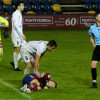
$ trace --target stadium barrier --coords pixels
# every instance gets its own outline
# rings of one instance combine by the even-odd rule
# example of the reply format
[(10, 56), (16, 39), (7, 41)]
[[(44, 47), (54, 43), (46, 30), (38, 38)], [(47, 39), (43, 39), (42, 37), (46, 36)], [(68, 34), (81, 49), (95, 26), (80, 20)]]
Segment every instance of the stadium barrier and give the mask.
[[(90, 26), (91, 25), (95, 23), (95, 19), (94, 19), (93, 15), (23, 15), (23, 28), (26, 29), (88, 29)], [(9, 20), (8, 21), (10, 22), (10, 29), (11, 27), (11, 15), (1, 15), (5, 18)], [(4, 27), (3, 23), (1, 26), (2, 27)]]

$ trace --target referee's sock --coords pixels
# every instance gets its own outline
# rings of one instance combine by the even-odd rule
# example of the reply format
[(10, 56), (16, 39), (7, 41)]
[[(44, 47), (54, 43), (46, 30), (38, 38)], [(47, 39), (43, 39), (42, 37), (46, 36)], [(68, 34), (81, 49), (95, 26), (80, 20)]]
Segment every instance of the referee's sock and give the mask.
[(96, 83), (97, 73), (96, 68), (91, 68), (92, 77), (93, 83)]

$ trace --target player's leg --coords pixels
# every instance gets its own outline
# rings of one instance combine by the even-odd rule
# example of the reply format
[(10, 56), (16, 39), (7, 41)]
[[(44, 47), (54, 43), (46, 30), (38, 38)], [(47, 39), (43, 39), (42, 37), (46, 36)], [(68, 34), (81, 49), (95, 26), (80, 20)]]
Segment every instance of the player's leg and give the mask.
[(31, 63), (29, 62), (25, 62), (25, 67), (26, 67), (24, 71), (24, 76), (28, 74), (29, 74), (31, 66)]
[(0, 46), (0, 62), (2, 59), (3, 53), (3, 49), (1, 45)]
[(19, 61), (21, 57), (20, 51), (18, 54), (17, 61)]
[(98, 61), (92, 61), (91, 64), (91, 71), (93, 83), (91, 87), (89, 88), (97, 88), (97, 84), (96, 80), (97, 76), (97, 72), (96, 68), (98, 63)]
[(20, 50), (20, 46), (21, 42), (20, 44), (20, 38), (15, 36), (16, 35), (12, 36), (12, 40), (14, 47), (13, 60), (13, 62), (10, 62), (12, 66), (13, 66), (15, 71), (21, 71), (18, 67), (18, 54)]
[[(22, 39), (21, 44), (22, 47), (25, 43), (26, 45), (26, 41)], [(20, 60), (21, 56), (20, 51), (18, 54), (18, 59), (16, 60)]]
[(15, 72), (16, 71), (20, 71), (20, 69), (18, 67), (18, 54), (20, 50), (20, 47), (16, 47), (15, 46), (13, 55), (14, 67)]
[(20, 52), (22, 59), (25, 64), (24, 76), (28, 74), (29, 74), (31, 66), (30, 59), (30, 55), (28, 51), (23, 47), (21, 47)]

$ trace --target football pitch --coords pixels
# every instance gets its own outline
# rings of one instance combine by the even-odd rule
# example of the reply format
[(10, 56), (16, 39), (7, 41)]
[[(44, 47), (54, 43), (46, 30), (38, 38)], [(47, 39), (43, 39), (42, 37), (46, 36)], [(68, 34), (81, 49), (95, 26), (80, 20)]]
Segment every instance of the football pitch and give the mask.
[[(38, 40), (44, 40), (48, 41), (53, 39), (57, 41), (58, 46), (53, 52), (49, 52), (47, 51), (41, 59), (40, 62), (40, 66), (39, 71), (42, 72), (48, 72), (52, 75), (51, 79), (56, 81), (57, 83), (57, 88), (55, 89), (50, 89), (46, 90), (42, 89), (42, 90), (37, 92), (33, 92), (29, 94), (22, 92), (19, 90), (22, 85), (22, 80), (24, 76), (24, 71), (25, 65), (21, 61), (20, 59), (19, 64), (19, 68), (23, 70), (19, 72), (13, 71), (13, 67), (10, 65), (10, 61), (12, 61), (13, 53), (13, 45), (11, 41), (11, 38), (7, 39), (2, 39), (2, 44), (4, 49), (4, 53), (2, 61), (0, 63), (0, 100), (100, 100), (100, 64), (99, 64), (97, 69), (98, 73), (97, 81), (98, 85), (98, 89), (89, 89), (88, 87), (92, 85), (91, 70), (90, 66), (92, 53), (94, 48), (92, 46), (89, 39), (88, 30), (69, 30), (65, 29), (67, 30), (24, 30), (24, 34), (26, 35), (27, 39), (27, 41)], [(29, 73), (32, 73), (32, 65), (31, 68), (31, 72)]]

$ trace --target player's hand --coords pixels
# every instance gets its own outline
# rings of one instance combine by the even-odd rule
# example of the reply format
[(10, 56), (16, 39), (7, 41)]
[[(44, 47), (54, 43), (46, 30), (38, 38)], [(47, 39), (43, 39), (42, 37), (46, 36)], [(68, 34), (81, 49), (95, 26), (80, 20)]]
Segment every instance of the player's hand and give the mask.
[(42, 72), (44, 73), (41, 73), (41, 78), (43, 78), (43, 76), (47, 73)]
[(96, 47), (96, 44), (94, 42), (93, 47)]
[(26, 38), (24, 34), (23, 33), (22, 37), (25, 41), (26, 39)]
[(38, 78), (41, 78), (41, 73), (37, 72), (35, 72)]

